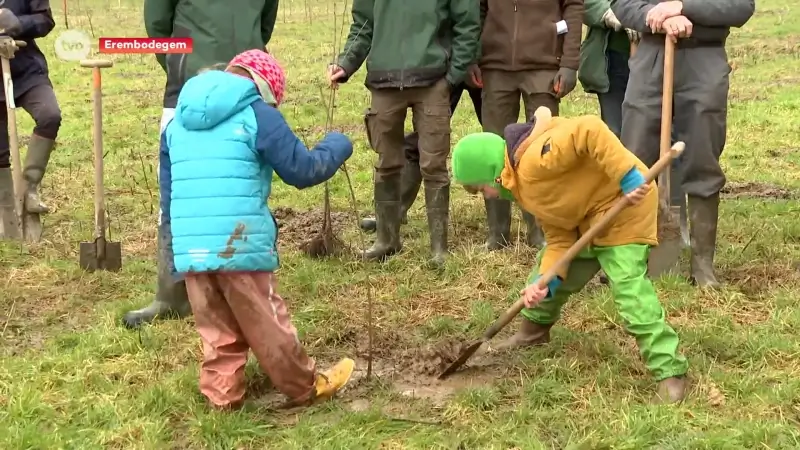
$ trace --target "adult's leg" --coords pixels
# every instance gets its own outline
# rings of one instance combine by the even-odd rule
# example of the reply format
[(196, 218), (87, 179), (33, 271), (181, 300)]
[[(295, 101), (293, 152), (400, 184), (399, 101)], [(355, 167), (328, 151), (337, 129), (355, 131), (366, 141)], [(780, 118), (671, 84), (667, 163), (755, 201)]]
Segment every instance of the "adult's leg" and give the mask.
[(195, 313), (195, 325), (203, 344), (203, 360), (200, 376), (200, 391), (216, 408), (236, 408), (243, 403), (246, 387), (244, 370), (247, 361), (249, 346), (233, 312), (225, 298), (219, 282), (219, 275), (205, 273), (187, 276), (186, 283), (190, 301)]
[(34, 130), (29, 142), (23, 173), (23, 177), (27, 184), (25, 198), (25, 207), (28, 212), (38, 214), (48, 213), (49, 209), (40, 199), (38, 189), (46, 171), (62, 120), (60, 108), (52, 85), (37, 85), (22, 95), (17, 101), (32, 117), (35, 123)]
[[(519, 80), (516, 73), (496, 70), (485, 70), (482, 74), (484, 83), (481, 114), (483, 130), (503, 136), (504, 129), (508, 125), (517, 122), (519, 116), (520, 102)], [(487, 215), (488, 234), (486, 246), (489, 251), (498, 250), (510, 245), (511, 207), (511, 202), (503, 199), (484, 199)]]
[[(597, 272), (600, 267), (599, 263), (590, 251), (584, 250), (570, 265), (567, 277), (552, 296), (546, 298), (534, 308), (523, 309), (521, 313), (522, 317), (520, 329), (512, 337), (494, 348), (498, 349), (505, 349), (544, 344), (550, 341), (550, 330), (560, 317), (563, 306), (572, 294), (579, 292)], [(539, 275), (539, 265), (538, 262), (530, 274), (527, 283), (532, 284)], [(540, 250), (536, 260), (541, 261), (544, 250)]]
[(451, 115), (450, 96), (450, 86), (444, 78), (431, 87), (420, 89), (414, 89), (413, 118), (414, 127), (419, 133), (420, 167), (424, 184), (427, 215), (430, 238), (431, 262), (436, 266), (442, 266), (448, 254), (448, 240), (450, 189), (450, 179), (447, 162), (450, 151), (450, 119)]
[(684, 399), (686, 387), (685, 376), (688, 369), (688, 363), (685, 357), (678, 351), (679, 341), (678, 333), (666, 322), (665, 312), (657, 297), (656, 291), (647, 276), (649, 245), (623, 245), (610, 247), (598, 247), (594, 249), (601, 266), (609, 279), (614, 300), (626, 331), (636, 339), (640, 354), (646, 366), (659, 384), (658, 393), (662, 401), (675, 402)]
[(369, 143), (378, 154), (374, 172), (374, 197), (377, 226), (377, 237), (375, 243), (364, 252), (365, 259), (375, 261), (383, 260), (401, 250), (400, 230), (401, 208), (401, 183), (405, 158), (403, 150), (404, 140), (404, 124), (409, 103), (407, 99), (409, 92), (392, 89), (372, 90), (371, 108), (366, 112), (365, 121)]
[[(123, 324), (129, 328), (135, 328), (145, 323), (149, 323), (158, 318), (180, 318), (190, 315), (192, 311), (189, 303), (185, 282), (174, 278), (171, 270), (169, 245), (171, 240), (171, 236), (169, 228), (159, 223), (157, 263), (157, 288), (155, 298), (151, 304), (144, 308), (127, 312), (123, 318)], [(167, 108), (162, 111), (161, 132), (174, 116), (174, 109)]]
[(600, 108), (601, 118), (618, 137), (621, 135), (622, 125), (622, 107), (628, 83), (630, 72), (628, 65), (628, 57), (621, 53), (611, 50), (607, 50), (606, 57), (608, 62), (607, 71), (607, 75), (609, 79), (609, 90), (605, 93), (598, 93), (598, 99)]
[(469, 95), (472, 102), (476, 117), (481, 125), (483, 124), (482, 117), (482, 89), (468, 86), (465, 87)]
[(622, 116), (621, 139), (622, 143), (650, 168), (659, 158), (663, 72), (664, 57), (663, 52), (663, 39), (644, 39), (640, 43), (635, 54), (629, 61), (630, 73), (627, 88), (622, 106)]
[[(555, 93), (553, 84), (557, 71), (543, 70), (526, 72), (521, 87), (523, 102), (525, 106), (526, 121), (533, 121), (534, 113), (539, 107), (547, 107), (551, 112), (553, 116), (559, 116), (559, 106), (560, 102)], [(526, 239), (528, 245), (540, 248), (545, 244), (544, 235), (534, 216), (526, 211), (522, 210), (522, 216), (527, 228)]]
[(4, 102), (0, 102), (0, 237), (6, 238), (13, 236), (18, 226), (16, 217), (13, 180), (10, 167), (10, 151), (9, 146), (7, 114)]
[(714, 272), (714, 259), (717, 236), (719, 193), (727, 180), (719, 162), (726, 140), (727, 104), (730, 68), (724, 47), (680, 49), (676, 55), (676, 83), (675, 92), (676, 128), (686, 141), (687, 149), (682, 160), (682, 186), (688, 197), (688, 210), (690, 225), (691, 249), (691, 278), (698, 286), (717, 287), (719, 283)]

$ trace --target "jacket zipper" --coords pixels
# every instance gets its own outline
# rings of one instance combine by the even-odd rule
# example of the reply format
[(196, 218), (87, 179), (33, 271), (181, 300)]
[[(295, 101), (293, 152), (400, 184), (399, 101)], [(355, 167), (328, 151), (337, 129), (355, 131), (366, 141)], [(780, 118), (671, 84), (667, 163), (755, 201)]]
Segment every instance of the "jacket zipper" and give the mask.
[(516, 52), (518, 29), (518, 0), (513, 0), (514, 8), (514, 23), (512, 45), (512, 62), (511, 60), (512, 70), (516, 67)]

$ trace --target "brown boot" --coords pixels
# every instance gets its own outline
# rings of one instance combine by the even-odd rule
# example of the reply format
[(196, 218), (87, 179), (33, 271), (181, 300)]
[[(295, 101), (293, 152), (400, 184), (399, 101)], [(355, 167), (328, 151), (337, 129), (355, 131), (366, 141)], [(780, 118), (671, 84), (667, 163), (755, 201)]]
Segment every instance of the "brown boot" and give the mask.
[(682, 402), (685, 399), (688, 388), (688, 381), (685, 376), (679, 376), (677, 377), (671, 377), (663, 380), (658, 383), (655, 395), (652, 402), (656, 404), (670, 404)]
[(505, 350), (515, 348), (547, 344), (550, 340), (550, 330), (553, 325), (543, 325), (532, 322), (522, 317), (520, 329), (510, 338), (494, 347), (495, 350)]

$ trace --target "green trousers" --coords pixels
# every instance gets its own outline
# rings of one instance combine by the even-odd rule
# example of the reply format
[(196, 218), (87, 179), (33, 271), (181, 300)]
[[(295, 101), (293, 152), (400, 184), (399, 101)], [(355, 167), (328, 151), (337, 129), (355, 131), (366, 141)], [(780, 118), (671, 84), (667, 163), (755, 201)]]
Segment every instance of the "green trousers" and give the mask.
[[(685, 357), (678, 352), (679, 338), (675, 330), (666, 323), (665, 312), (658, 299), (654, 288), (647, 276), (647, 263), (650, 247), (646, 245), (622, 245), (607, 247), (592, 247), (581, 252), (571, 264), (566, 278), (551, 297), (546, 298), (536, 307), (522, 310), (522, 314), (525, 319), (540, 325), (552, 325), (558, 320), (563, 306), (571, 295), (580, 291), (594, 276), (601, 269), (605, 272), (610, 284), (614, 300), (626, 331), (635, 337), (641, 355), (647, 367), (657, 381), (671, 377), (684, 375), (688, 369), (688, 363)], [(538, 263), (527, 283), (532, 283), (539, 275)], [(540, 252), (538, 260), (542, 261)]]

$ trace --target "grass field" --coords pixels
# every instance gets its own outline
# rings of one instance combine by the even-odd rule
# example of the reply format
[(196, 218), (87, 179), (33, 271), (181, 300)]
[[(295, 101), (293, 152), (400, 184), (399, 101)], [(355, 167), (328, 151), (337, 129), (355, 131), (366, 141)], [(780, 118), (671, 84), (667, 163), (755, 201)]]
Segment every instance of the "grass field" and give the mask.
[[(521, 244), (497, 254), (482, 253), (485, 223), (482, 200), (453, 189), (451, 240), (453, 255), (442, 274), (425, 269), (428, 241), (423, 198), (418, 199), (403, 230), (406, 251), (386, 264), (365, 265), (353, 258), (322, 261), (307, 258), (296, 250), (305, 233), (317, 231), (322, 187), (299, 191), (276, 181), (271, 205), (302, 213), (283, 221), (281, 287), (309, 353), (324, 365), (348, 354), (359, 360), (357, 378), (337, 400), (300, 412), (276, 412), (270, 408), (276, 395), (250, 361), (251, 398), (240, 413), (209, 411), (196, 387), (201, 347), (191, 320), (160, 322), (136, 332), (120, 327), (122, 312), (150, 303), (155, 287), (156, 224), (158, 211), (157, 138), (164, 75), (152, 55), (114, 56), (115, 66), (105, 72), (105, 135), (108, 203), (113, 239), (123, 244), (124, 268), (120, 273), (84, 274), (78, 267), (78, 244), (93, 237), (90, 72), (53, 56), (52, 45), (64, 22), (58, 9), (58, 29), (40, 43), (50, 58), (51, 75), (65, 116), (58, 145), (42, 194), (55, 210), (46, 220), (45, 240), (38, 246), (0, 243), (0, 449), (91, 448), (279, 448), (716, 449), (800, 449), (800, 310), (796, 304), (800, 286), (800, 230), (797, 195), (800, 184), (800, 14), (800, 0), (763, 0), (751, 22), (731, 36), (728, 53), (733, 66), (728, 135), (723, 164), (730, 180), (722, 205), (718, 268), (726, 287), (718, 292), (700, 292), (678, 278), (661, 280), (656, 286), (691, 363), (692, 391), (683, 406), (649, 406), (654, 386), (638, 357), (633, 340), (624, 334), (607, 288), (593, 285), (569, 304), (549, 346), (480, 360), (473, 369), (441, 385), (407, 367), (426, 344), (478, 336), (517, 296), (536, 254)], [(288, 92), (283, 111), (292, 126), (315, 140), (322, 135), (326, 114), (323, 73), (341, 24), (343, 3), (321, 2), (309, 12), (301, 1), (283, 1), (270, 49), (284, 62), (288, 73)], [(357, 145), (349, 166), (362, 216), (371, 211), (371, 169), (375, 156), (365, 142), (362, 114), (369, 101), (361, 72), (338, 95), (334, 126), (352, 137)], [(93, 32), (95, 36), (144, 36), (140, 0), (82, 0), (70, 9), (70, 27)], [(331, 183), (341, 238), (357, 247), (360, 242), (344, 176), (338, 174)], [(366, 380), (367, 332), (366, 307), (370, 291), (374, 297), (375, 375)], [(563, 104), (565, 116), (597, 112), (596, 99), (576, 89)], [(479, 128), (466, 97), (453, 122), (453, 141)], [(32, 128), (30, 117), (20, 113), (23, 145)], [(521, 222), (515, 211), (514, 230)]]

